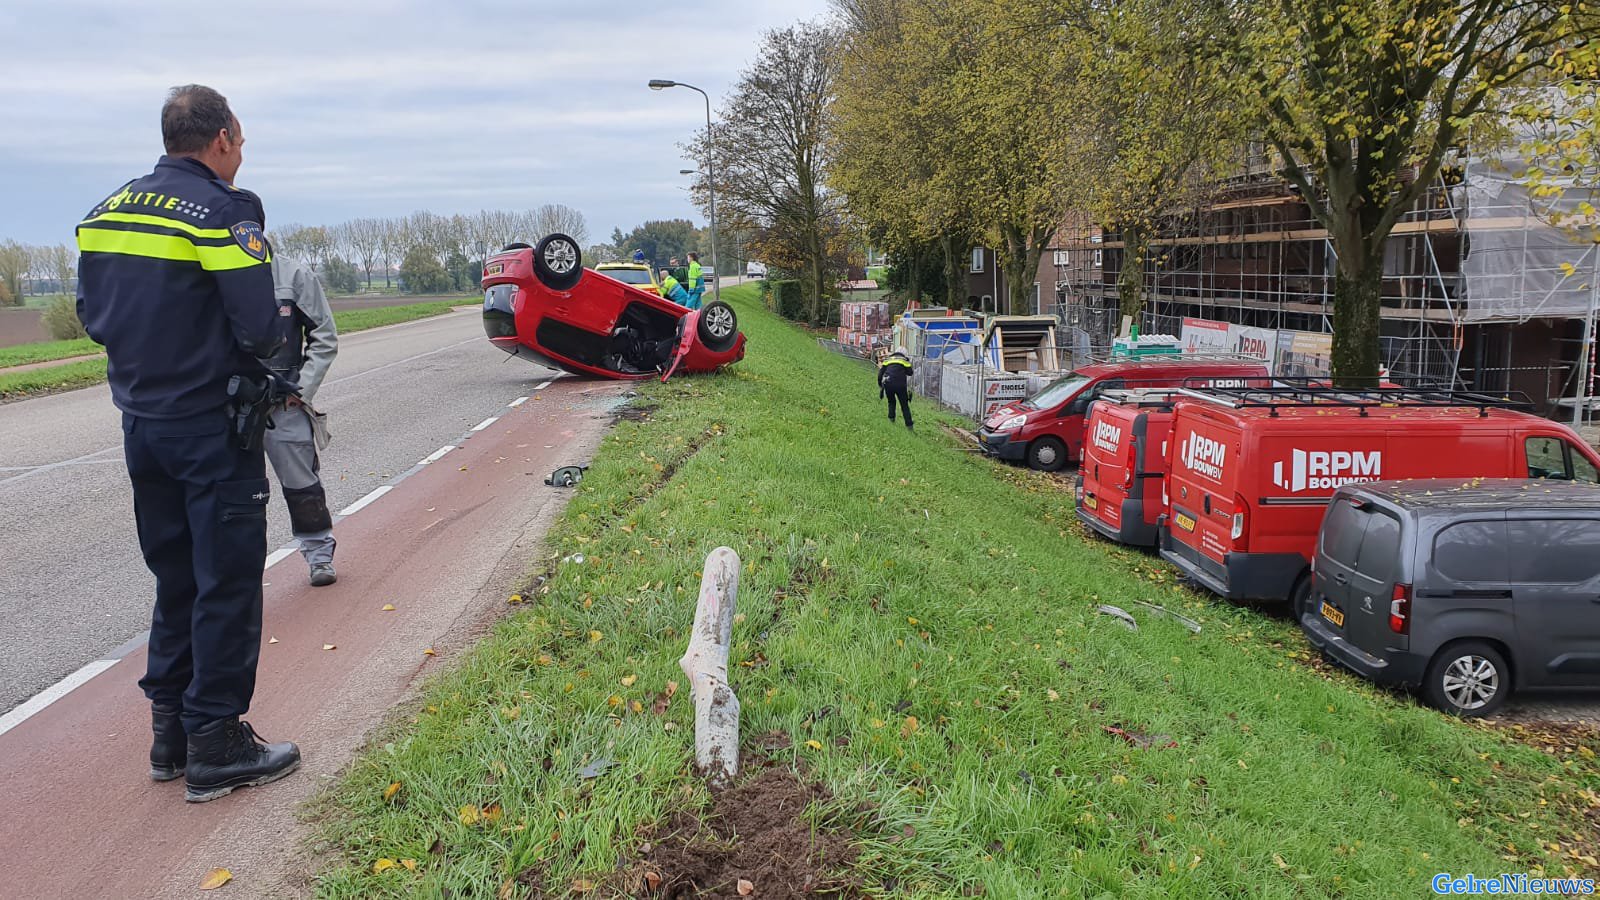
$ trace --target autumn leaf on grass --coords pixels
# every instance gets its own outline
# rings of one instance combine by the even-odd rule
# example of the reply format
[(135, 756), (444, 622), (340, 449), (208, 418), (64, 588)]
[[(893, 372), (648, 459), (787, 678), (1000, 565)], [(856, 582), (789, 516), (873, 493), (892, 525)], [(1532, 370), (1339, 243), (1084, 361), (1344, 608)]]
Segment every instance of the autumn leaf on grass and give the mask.
[(737, 884), (737, 891), (740, 896), (749, 896), (754, 893), (755, 888), (753, 883), (746, 879), (738, 879)]
[(387, 788), (383, 792), (383, 799), (388, 802), (398, 793), (401, 788), (401, 782), (396, 781), (389, 784)]
[(458, 810), (458, 819), (462, 825), (469, 826), (476, 825), (480, 819), (480, 809), (475, 805), (463, 805)]
[(432, 657), (437, 656), (436, 651), (432, 648), (427, 648), (422, 651), (424, 656)]
[(591, 630), (588, 634), (588, 638), (591, 643), (596, 643), (602, 640), (604, 636), (601, 631)]
[(918, 719), (914, 716), (907, 716), (902, 724), (901, 734), (903, 738), (909, 738), (919, 730), (920, 726)]
[(593, 882), (587, 879), (578, 879), (573, 882), (572, 889), (574, 893), (586, 893), (593, 890), (595, 886)]
[(499, 803), (494, 803), (482, 809), (482, 817), (487, 823), (492, 825), (498, 823), (502, 817), (503, 813)]
[(378, 874), (396, 867), (396, 863), (393, 859), (387, 858), (381, 858), (376, 860), (373, 866), (373, 873)]
[(209, 871), (200, 882), (199, 889), (205, 891), (216, 890), (232, 880), (233, 876), (230, 870), (218, 867)]
[(405, 868), (406, 870), (414, 872), (417, 868), (417, 863), (414, 859), (406, 858), (399, 861), (401, 866)]
[(806, 746), (813, 750), (820, 751), (823, 749), (823, 745), (818, 741), (813, 739), (805, 742)]
[(631, 687), (638, 680), (638, 676), (630, 674), (631, 675), (626, 676), (621, 679), (621, 684), (626, 687)]

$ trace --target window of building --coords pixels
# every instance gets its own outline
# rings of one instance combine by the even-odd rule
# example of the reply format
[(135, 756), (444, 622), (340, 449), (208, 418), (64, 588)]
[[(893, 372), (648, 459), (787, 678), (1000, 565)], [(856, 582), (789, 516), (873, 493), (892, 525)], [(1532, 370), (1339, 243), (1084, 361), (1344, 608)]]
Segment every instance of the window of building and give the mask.
[(1066, 250), (1055, 250), (1053, 253), (1053, 261), (1055, 266), (1062, 267), (1070, 265), (1070, 252)]
[(984, 262), (984, 250), (980, 247), (973, 247), (971, 253), (970, 271), (973, 273), (981, 273), (985, 271)]
[(1095, 249), (1093, 255), (1093, 265), (1097, 268), (1102, 267), (1103, 263), (1103, 251), (1100, 249)]

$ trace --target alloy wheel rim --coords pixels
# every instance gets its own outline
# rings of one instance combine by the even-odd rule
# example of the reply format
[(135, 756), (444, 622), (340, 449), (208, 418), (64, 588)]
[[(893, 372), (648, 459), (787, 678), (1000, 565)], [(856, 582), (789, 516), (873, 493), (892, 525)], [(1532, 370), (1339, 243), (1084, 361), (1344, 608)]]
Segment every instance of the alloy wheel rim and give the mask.
[(547, 264), (552, 271), (562, 274), (571, 271), (575, 264), (577, 255), (575, 247), (564, 241), (557, 241), (546, 246), (544, 257)]
[(707, 315), (707, 323), (709, 331), (717, 338), (727, 337), (732, 331), (732, 315), (727, 311), (719, 308), (711, 310)]
[(1468, 655), (1452, 661), (1443, 675), (1443, 690), (1454, 706), (1466, 710), (1474, 710), (1486, 706), (1498, 694), (1499, 673), (1490, 661), (1480, 656)]

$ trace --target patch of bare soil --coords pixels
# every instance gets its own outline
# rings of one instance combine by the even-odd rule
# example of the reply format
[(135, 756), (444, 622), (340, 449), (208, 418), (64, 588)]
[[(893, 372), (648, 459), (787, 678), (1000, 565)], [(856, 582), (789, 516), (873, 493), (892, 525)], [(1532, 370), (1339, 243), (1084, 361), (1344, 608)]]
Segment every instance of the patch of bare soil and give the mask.
[(746, 753), (741, 777), (733, 786), (713, 792), (709, 811), (682, 810), (647, 838), (641, 857), (623, 870), (616, 885), (626, 896), (654, 898), (760, 898), (764, 900), (795, 898), (865, 898), (860, 880), (843, 872), (857, 857), (850, 830), (836, 817), (807, 818), (807, 808), (829, 804), (832, 798), (823, 786), (804, 782), (792, 769), (758, 752)]

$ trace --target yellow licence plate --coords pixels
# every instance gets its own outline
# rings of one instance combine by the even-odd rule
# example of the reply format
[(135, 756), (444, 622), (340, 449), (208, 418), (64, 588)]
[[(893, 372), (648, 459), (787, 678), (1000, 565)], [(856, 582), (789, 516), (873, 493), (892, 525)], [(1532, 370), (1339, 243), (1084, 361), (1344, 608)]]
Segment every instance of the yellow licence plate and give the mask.
[(1091, 510), (1097, 509), (1098, 504), (1097, 498), (1093, 495), (1086, 495), (1084, 499), (1084, 507)]
[(503, 270), (503, 264), (499, 263), (494, 263), (485, 268), (484, 274), (487, 276), (494, 276), (502, 274)]
[(1343, 612), (1325, 601), (1321, 604), (1321, 613), (1323, 617), (1337, 626), (1343, 627), (1345, 617)]
[(1175, 516), (1175, 524), (1181, 529), (1185, 531), (1192, 532), (1196, 525), (1196, 521), (1192, 518), (1186, 515), (1180, 513)]

